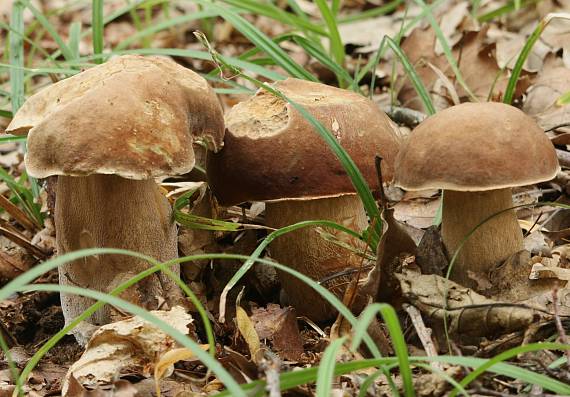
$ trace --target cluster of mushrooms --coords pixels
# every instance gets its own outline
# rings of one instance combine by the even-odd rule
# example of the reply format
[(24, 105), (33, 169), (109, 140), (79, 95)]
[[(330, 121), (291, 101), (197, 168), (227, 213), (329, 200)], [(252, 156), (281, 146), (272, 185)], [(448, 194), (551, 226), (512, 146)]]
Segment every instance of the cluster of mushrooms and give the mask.
[[(39, 178), (57, 175), (55, 218), (58, 254), (94, 247), (126, 248), (165, 261), (177, 257), (177, 232), (170, 205), (153, 178), (191, 172), (195, 162), (193, 143), (203, 141), (210, 151), (207, 158), (208, 183), (221, 206), (229, 206), (251, 201), (266, 202), (265, 224), (276, 229), (302, 220), (327, 219), (360, 232), (369, 225), (366, 213), (344, 169), (310, 124), (289, 103), (263, 90), (233, 108), (225, 117), (213, 91), (202, 77), (169, 59), (128, 55), (117, 58), (50, 86), (29, 98), (7, 128), (7, 132), (28, 135), (28, 150), (25, 160), (29, 175)], [(404, 141), (387, 116), (371, 100), (350, 91), (296, 79), (275, 82), (274, 87), (305, 108), (333, 134), (355, 162), (373, 191), (381, 188), (373, 161), (376, 154), (383, 158), (383, 183), (393, 182), (405, 190), (444, 189), (442, 233), (444, 244), (450, 256), (462, 245), (451, 278), (466, 286), (474, 287), (469, 271), (482, 273), (523, 248), (522, 234), (513, 207), (510, 188), (553, 179), (559, 168), (555, 150), (547, 137), (532, 119), (514, 107), (498, 103), (461, 104), (440, 112), (420, 124)], [(271, 246), (271, 257), (319, 281), (330, 275), (360, 267), (363, 258), (306, 228), (276, 239)], [(107, 292), (149, 266), (144, 260), (121, 255), (98, 255), (68, 263), (59, 267), (59, 282)], [(177, 287), (166, 275), (154, 274), (127, 290), (121, 297), (149, 309), (175, 305), (183, 299)], [(280, 273), (281, 282), (289, 303), (314, 321), (328, 320), (335, 313), (313, 289), (292, 277)], [(61, 302), (67, 324), (93, 303), (90, 299), (62, 293)], [(107, 307), (91, 316), (87, 328), (113, 321), (116, 314)], [(346, 234), (330, 230), (341, 242), (363, 249), (366, 243)], [(347, 283), (343, 277), (326, 286), (340, 296)], [(77, 328), (75, 336), (83, 344), (89, 329)], [(479, 227), (464, 244), (465, 237), (484, 220), (499, 213)]]

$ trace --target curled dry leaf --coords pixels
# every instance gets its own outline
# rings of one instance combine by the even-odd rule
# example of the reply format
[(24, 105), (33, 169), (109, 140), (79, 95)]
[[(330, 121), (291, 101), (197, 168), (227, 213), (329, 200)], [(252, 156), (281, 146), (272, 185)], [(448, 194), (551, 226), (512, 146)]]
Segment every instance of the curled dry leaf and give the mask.
[[(538, 314), (536, 310), (490, 299), (456, 283), (436, 275), (423, 275), (406, 267), (402, 272), (395, 275), (399, 281), (404, 298), (415, 306), (432, 321), (441, 324), (446, 314), (450, 333), (458, 335), (479, 337), (505, 333), (523, 329), (530, 325), (535, 319)], [(447, 311), (444, 304), (447, 300)]]
[[(188, 360), (196, 357), (194, 352), (186, 348), (178, 348), (176, 349), (170, 350), (163, 354), (158, 362), (155, 367), (154, 372), (154, 377), (156, 385), (156, 395), (159, 397), (161, 396), (160, 384), (159, 382), (167, 373), (171, 373), (174, 364), (180, 361)], [(209, 350), (209, 345), (205, 345), (200, 345), (200, 348), (204, 350)]]
[(242, 307), (238, 305), (236, 308), (236, 318), (237, 326), (242, 336), (246, 342), (250, 351), (252, 361), (257, 364), (260, 362), (263, 356), (263, 352), (261, 348), (261, 345), (258, 334), (252, 321)]
[[(84, 388), (94, 389), (116, 383), (122, 371), (135, 372), (146, 377), (150, 377), (159, 357), (177, 345), (174, 339), (152, 324), (136, 316), (129, 319), (105, 325), (98, 329), (93, 335), (80, 359), (71, 366), (63, 382), (62, 391), (62, 397), (76, 397), (71, 388), (73, 378)], [(151, 311), (152, 314), (184, 334), (188, 334), (192, 318), (182, 307), (177, 306), (168, 311)]]
[(260, 339), (269, 339), (272, 343), (273, 349), (282, 359), (295, 361), (299, 360), (304, 351), (303, 344), (298, 326), (294, 308), (290, 307), (282, 308), (276, 304), (268, 304), (267, 308), (254, 309), (251, 318), (258, 335)]

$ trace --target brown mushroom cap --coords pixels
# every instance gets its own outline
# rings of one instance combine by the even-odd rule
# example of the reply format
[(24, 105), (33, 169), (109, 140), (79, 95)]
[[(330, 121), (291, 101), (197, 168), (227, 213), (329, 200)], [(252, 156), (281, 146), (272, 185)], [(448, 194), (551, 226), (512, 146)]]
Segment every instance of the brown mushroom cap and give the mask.
[[(224, 149), (208, 156), (207, 166), (209, 183), (221, 205), (231, 205), (247, 201), (261, 201), (334, 197), (354, 193), (355, 189), (340, 162), (310, 123), (287, 102), (262, 89), (251, 98), (233, 107), (226, 117), (226, 131)], [(371, 187), (377, 189), (378, 185), (373, 156), (380, 154), (383, 158), (383, 173), (386, 181), (393, 176), (393, 163), (399, 147), (399, 137), (387, 116), (370, 100), (356, 93), (322, 84), (291, 78), (275, 83), (274, 87), (296, 103), (300, 104), (336, 136), (339, 142), (353, 159)]]
[(466, 103), (446, 109), (428, 118), (412, 131), (397, 157), (395, 166), (396, 170), (395, 181), (396, 185), (406, 190), (445, 189), (460, 191), (482, 191), (528, 185), (552, 179), (560, 169), (554, 147), (543, 131), (534, 120), (515, 107), (500, 103), (488, 103)]
[(128, 55), (114, 58), (108, 62), (52, 85), (29, 98), (15, 116), (6, 131), (15, 134), (28, 134), (28, 152), (26, 156), (26, 166), (30, 175), (40, 178), (56, 175), (116, 174), (126, 178), (143, 179), (164, 175), (190, 172), (194, 165), (193, 141), (204, 139), (214, 151), (221, 147), (224, 133), (222, 109), (213, 91), (202, 76), (165, 58)]

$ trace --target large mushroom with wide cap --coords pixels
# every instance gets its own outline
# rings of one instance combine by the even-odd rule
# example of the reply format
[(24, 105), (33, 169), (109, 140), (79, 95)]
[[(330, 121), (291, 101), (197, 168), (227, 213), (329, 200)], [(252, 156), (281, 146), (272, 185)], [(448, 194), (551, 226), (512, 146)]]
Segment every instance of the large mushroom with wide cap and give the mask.
[[(94, 247), (120, 248), (135, 251), (164, 261), (177, 258), (177, 234), (169, 203), (154, 178), (169, 175), (187, 173), (194, 167), (193, 142), (203, 139), (213, 151), (221, 147), (224, 133), (222, 109), (213, 91), (201, 76), (169, 59), (156, 57), (122, 56), (52, 85), (29, 98), (11, 121), (6, 131), (15, 134), (27, 134), (28, 150), (24, 161), (29, 175), (39, 178), (57, 175), (55, 221), (58, 254)], [(59, 267), (60, 283), (108, 292), (131, 277), (148, 268), (149, 264), (143, 260), (121, 255), (97, 255), (71, 262)], [(172, 304), (182, 296), (174, 283), (163, 274), (153, 274), (129, 289), (121, 297), (149, 309), (156, 309), (165, 301)], [(94, 303), (89, 298), (61, 293), (62, 308), (67, 324)], [(96, 312), (88, 321), (95, 326), (114, 320), (113, 311), (107, 307)], [(76, 330), (76, 336), (81, 343), (84, 336)]]
[[(331, 220), (359, 232), (369, 226), (366, 213), (354, 187), (338, 159), (308, 121), (286, 101), (260, 88), (253, 97), (233, 107), (226, 117), (226, 131), (224, 149), (215, 154), (209, 154), (207, 162), (208, 179), (214, 194), (221, 205), (229, 206), (249, 201), (264, 201), (266, 205), (265, 217), (268, 227), (279, 228), (306, 220)], [(370, 100), (353, 92), (321, 84), (291, 78), (276, 83), (273, 87), (295, 102), (305, 107), (309, 113), (330, 130), (355, 162), (372, 189), (378, 190), (378, 181), (373, 158), (378, 154), (383, 157), (383, 173), (385, 180), (391, 180), (393, 173), (393, 163), (399, 147), (399, 137), (389, 118)], [(302, 272), (340, 296), (363, 262), (362, 258), (349, 250), (323, 238), (314, 229), (305, 228), (283, 235), (272, 242), (270, 248), (271, 256), (279, 262)], [(335, 312), (314, 290), (301, 281), (282, 272), (280, 278), (289, 301), (300, 313), (316, 321), (331, 319)], [(366, 243), (334, 229), (327, 228), (340, 242), (351, 246), (358, 250), (365, 250)]]
[[(466, 103), (446, 109), (428, 118), (413, 130), (397, 157), (395, 181), (396, 185), (406, 190), (444, 189), (442, 221), (442, 235), (444, 244), (450, 257), (461, 247), (451, 274), (452, 279), (466, 286), (477, 288), (476, 280), (487, 276), (490, 269), (513, 254), (523, 249), (523, 236), (513, 206), (511, 188), (551, 180), (559, 170), (558, 160), (553, 145), (535, 121), (516, 108), (505, 104), (492, 103)], [(463, 240), (473, 231), (462, 247)]]

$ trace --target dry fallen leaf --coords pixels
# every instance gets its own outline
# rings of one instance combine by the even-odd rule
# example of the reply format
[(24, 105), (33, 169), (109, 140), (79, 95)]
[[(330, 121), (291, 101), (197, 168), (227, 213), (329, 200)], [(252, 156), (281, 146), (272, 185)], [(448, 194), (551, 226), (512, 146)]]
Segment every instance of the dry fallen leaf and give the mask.
[[(447, 316), (448, 329), (451, 333), (460, 336), (488, 336), (510, 332), (522, 329), (532, 324), (539, 312), (532, 309), (510, 305), (506, 302), (497, 301), (485, 297), (468, 288), (436, 275), (423, 275), (416, 271), (404, 268), (402, 272), (395, 275), (399, 281), (404, 298), (415, 306), (432, 321), (442, 324), (444, 316)], [(447, 308), (443, 305), (447, 301)]]
[[(91, 338), (81, 358), (70, 367), (62, 386), (62, 397), (75, 397), (70, 388), (72, 377), (83, 387), (94, 389), (114, 384), (119, 378), (122, 371), (127, 369), (129, 373), (135, 372), (146, 377), (150, 377), (159, 358), (167, 351), (177, 346), (176, 341), (155, 326), (136, 316), (125, 320), (105, 325), (98, 329)], [(193, 322), (192, 317), (181, 307), (177, 306), (168, 311), (156, 310), (149, 312), (184, 334), (189, 334), (188, 326)]]
[[(186, 348), (178, 348), (176, 349), (170, 350), (165, 353), (161, 356), (159, 361), (156, 363), (154, 371), (154, 377), (156, 384), (156, 395), (159, 397), (161, 396), (160, 384), (159, 381), (164, 377), (166, 373), (172, 373), (173, 365), (179, 361), (188, 360), (196, 357), (194, 352)], [(201, 350), (209, 350), (209, 345), (205, 345), (200, 345)]]
[(263, 357), (263, 353), (257, 332), (253, 323), (245, 311), (239, 304), (236, 308), (236, 320), (237, 326), (242, 336), (246, 342), (250, 351), (251, 359), (254, 363), (258, 364)]
[(303, 344), (298, 326), (294, 308), (290, 307), (283, 308), (276, 304), (268, 304), (266, 308), (262, 308), (254, 309), (251, 318), (254, 324), (255, 329), (260, 339), (267, 339), (272, 342), (273, 350), (283, 359), (296, 361), (300, 359), (304, 351)]

